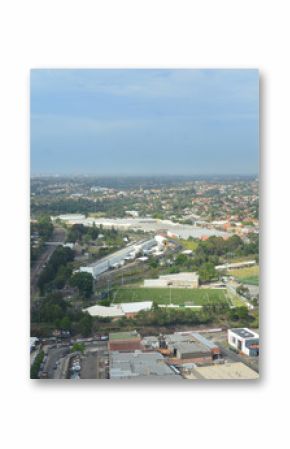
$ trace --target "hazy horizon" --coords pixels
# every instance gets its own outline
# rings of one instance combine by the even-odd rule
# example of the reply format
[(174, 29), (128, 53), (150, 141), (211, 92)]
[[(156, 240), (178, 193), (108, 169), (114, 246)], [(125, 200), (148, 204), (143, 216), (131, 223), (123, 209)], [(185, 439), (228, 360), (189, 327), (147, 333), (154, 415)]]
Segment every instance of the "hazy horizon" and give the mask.
[(238, 173), (216, 174), (212, 173), (196, 174), (174, 174), (170, 173), (166, 174), (162, 173), (156, 174), (142, 173), (144, 174), (128, 174), (124, 173), (120, 174), (113, 174), (83, 173), (48, 173), (42, 172), (44, 173), (31, 173), (30, 178), (43, 177), (78, 177), (103, 178), (113, 178), (117, 177), (124, 178), (154, 178), (158, 177), (171, 178), (198, 178), (196, 179), (203, 178), (246, 178), (259, 177), (259, 173), (244, 173), (236, 174)]
[(64, 69), (58, 70), (37, 69), (31, 71), (31, 173), (35, 176), (132, 176), (237, 176), (246, 175), (256, 176), (259, 171), (259, 72), (253, 69), (234, 70), (160, 69), (109, 69)]

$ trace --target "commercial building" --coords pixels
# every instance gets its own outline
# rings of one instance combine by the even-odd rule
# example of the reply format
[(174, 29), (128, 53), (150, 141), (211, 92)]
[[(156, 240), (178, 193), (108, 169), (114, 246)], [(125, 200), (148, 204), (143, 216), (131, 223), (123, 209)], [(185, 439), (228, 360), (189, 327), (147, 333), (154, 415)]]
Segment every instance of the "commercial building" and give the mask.
[(144, 287), (163, 287), (182, 288), (198, 288), (199, 284), (199, 277), (197, 273), (193, 272), (183, 272), (181, 273), (172, 274), (164, 275), (160, 275), (158, 279), (150, 279), (144, 280)]
[(228, 344), (233, 348), (239, 352), (246, 355), (251, 356), (259, 356), (259, 334), (250, 330), (247, 328), (235, 328), (228, 330)]
[(123, 353), (114, 351), (110, 353), (110, 379), (125, 379), (148, 376), (162, 376), (163, 378), (169, 376), (173, 378), (177, 376), (175, 371), (168, 366), (162, 354), (155, 352), (146, 352), (136, 351), (129, 353)]
[(141, 342), (141, 338), (137, 331), (133, 331), (129, 332), (124, 332), (110, 333), (109, 336), (109, 350), (112, 351), (118, 351), (122, 352), (123, 351), (127, 352), (130, 351), (140, 350), (142, 349)]

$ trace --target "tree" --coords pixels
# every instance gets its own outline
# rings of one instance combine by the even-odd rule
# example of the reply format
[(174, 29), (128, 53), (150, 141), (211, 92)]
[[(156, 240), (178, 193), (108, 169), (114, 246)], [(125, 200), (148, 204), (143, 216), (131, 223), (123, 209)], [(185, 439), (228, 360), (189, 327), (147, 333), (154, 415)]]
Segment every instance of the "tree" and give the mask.
[(39, 218), (37, 223), (37, 227), (39, 234), (39, 235), (43, 240), (47, 240), (52, 236), (53, 230), (53, 225), (49, 216), (45, 215), (44, 215)]
[(214, 264), (210, 263), (212, 262), (207, 262), (203, 264), (202, 264), (198, 270), (198, 273), (200, 277), (201, 282), (204, 282), (209, 281), (217, 276), (217, 275)]
[(74, 344), (71, 349), (72, 354), (74, 352), (79, 352), (83, 353), (85, 349), (85, 347), (84, 343), (78, 342), (79, 343), (74, 343)]
[(77, 287), (78, 288), (80, 293), (84, 295), (87, 299), (88, 298), (92, 295), (93, 291), (93, 277), (90, 273), (84, 272), (78, 272), (73, 275), (70, 282), (73, 287)]
[(86, 313), (83, 317), (79, 322), (78, 329), (79, 327), (79, 332), (80, 332), (82, 336), (87, 337), (91, 334), (92, 331), (93, 319), (90, 315)]
[(68, 316), (64, 316), (61, 320), (60, 323), (60, 328), (63, 330), (70, 330), (71, 328), (71, 321), (69, 317)]
[(175, 262), (176, 265), (185, 265), (188, 261), (188, 257), (184, 254), (179, 254), (176, 259)]

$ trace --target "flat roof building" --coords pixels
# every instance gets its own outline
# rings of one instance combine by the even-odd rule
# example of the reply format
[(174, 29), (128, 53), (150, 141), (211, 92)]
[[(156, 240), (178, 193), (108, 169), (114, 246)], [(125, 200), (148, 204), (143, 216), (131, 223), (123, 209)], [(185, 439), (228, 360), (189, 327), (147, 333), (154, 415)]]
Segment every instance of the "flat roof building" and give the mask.
[[(207, 339), (199, 334), (194, 332), (189, 332), (185, 333), (177, 333), (161, 336), (165, 343), (164, 347), (169, 350), (171, 356), (177, 359), (190, 359), (192, 360), (197, 359), (209, 362), (215, 360), (222, 358), (220, 349), (215, 343), (211, 342)], [(151, 341), (147, 342), (147, 346)]]
[(211, 352), (209, 348), (208, 348), (204, 345), (198, 342), (179, 342), (181, 343), (177, 343), (173, 344), (173, 351), (175, 356), (179, 359), (186, 359), (203, 358), (207, 358), (211, 359)]
[(158, 376), (166, 377), (168, 376), (173, 377), (177, 375), (167, 364), (163, 356), (157, 352), (146, 352), (136, 351), (129, 353), (123, 353), (114, 351), (110, 353), (110, 379), (125, 379), (148, 376)]
[(259, 374), (241, 362), (234, 362), (232, 363), (213, 364), (206, 366), (199, 366), (193, 365), (184, 370), (184, 377), (188, 379), (197, 380), (253, 380), (259, 378)]
[(259, 356), (259, 334), (246, 328), (234, 328), (228, 330), (228, 344), (237, 351), (246, 355), (251, 356)]

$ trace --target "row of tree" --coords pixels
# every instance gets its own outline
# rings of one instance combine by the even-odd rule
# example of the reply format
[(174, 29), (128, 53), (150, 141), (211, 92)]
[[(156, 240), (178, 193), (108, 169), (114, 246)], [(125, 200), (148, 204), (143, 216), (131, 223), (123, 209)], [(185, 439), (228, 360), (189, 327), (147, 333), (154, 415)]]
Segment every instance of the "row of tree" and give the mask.
[(42, 272), (38, 281), (38, 286), (42, 295), (47, 292), (63, 289), (66, 285), (78, 288), (80, 295), (89, 298), (93, 292), (93, 278), (91, 274), (86, 272), (79, 272), (73, 273), (72, 262), (74, 258), (74, 252), (68, 247), (59, 246), (52, 255), (47, 265)]
[[(44, 250), (44, 242), (50, 239), (52, 235), (54, 230), (53, 225), (49, 216), (41, 216), (36, 223), (31, 223), (31, 227), (30, 229), (31, 235), (36, 233), (38, 235), (38, 239), (31, 239), (30, 254), (30, 258), (32, 266)], [(35, 241), (37, 240), (38, 242), (36, 245)]]
[(85, 336), (89, 336), (92, 332), (93, 318), (88, 314), (71, 306), (68, 302), (63, 299), (62, 294), (58, 292), (50, 294), (38, 301), (34, 302), (31, 311), (31, 322), (34, 324), (44, 324), (48, 325), (52, 328), (54, 328), (71, 331), (71, 332)]
[(74, 260), (74, 252), (68, 247), (58, 246), (50, 258), (48, 262), (46, 267), (42, 271), (38, 281), (38, 286), (42, 295), (47, 290), (55, 288), (63, 288), (66, 282), (70, 278), (72, 271), (72, 267), (70, 263)]
[(190, 309), (174, 309), (174, 310), (158, 307), (156, 304), (150, 312), (140, 312), (133, 318), (129, 318), (123, 317), (118, 320), (118, 324), (121, 328), (125, 328), (129, 326), (139, 328), (146, 326), (159, 326), (194, 325), (216, 323), (221, 323), (230, 326), (241, 326), (241, 327), (253, 325), (256, 319), (256, 317), (250, 313), (246, 307), (230, 308), (228, 304), (225, 302), (220, 304), (210, 305), (206, 305), (199, 311), (194, 311)]

